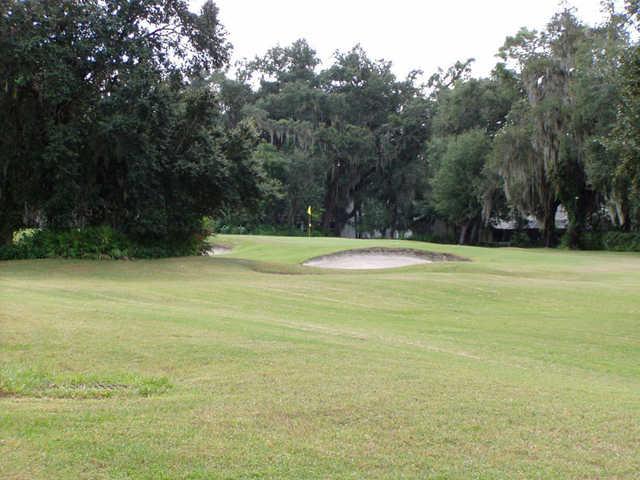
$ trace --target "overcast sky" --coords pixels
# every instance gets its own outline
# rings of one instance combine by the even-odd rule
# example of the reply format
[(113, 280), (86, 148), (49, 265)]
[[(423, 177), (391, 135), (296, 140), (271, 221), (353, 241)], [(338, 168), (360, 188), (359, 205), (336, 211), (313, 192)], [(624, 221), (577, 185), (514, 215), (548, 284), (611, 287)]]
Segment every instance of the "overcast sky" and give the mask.
[[(403, 77), (412, 69), (421, 69), (428, 76), (440, 67), (445, 68), (457, 61), (472, 57), (476, 59), (474, 76), (488, 75), (496, 61), (495, 54), (507, 35), (514, 35), (522, 26), (541, 29), (559, 7), (559, 0), (316, 0), (217, 0), (221, 19), (234, 46), (233, 59), (251, 58), (278, 44), (285, 46), (299, 38), (306, 38), (325, 63), (329, 62), (335, 50), (347, 50), (359, 42), (373, 58), (393, 61), (395, 75)], [(600, 11), (600, 0), (573, 0), (568, 2), (577, 9), (579, 17), (589, 24), (599, 23), (603, 17)], [(205, 0), (190, 0), (192, 7), (196, 12)]]

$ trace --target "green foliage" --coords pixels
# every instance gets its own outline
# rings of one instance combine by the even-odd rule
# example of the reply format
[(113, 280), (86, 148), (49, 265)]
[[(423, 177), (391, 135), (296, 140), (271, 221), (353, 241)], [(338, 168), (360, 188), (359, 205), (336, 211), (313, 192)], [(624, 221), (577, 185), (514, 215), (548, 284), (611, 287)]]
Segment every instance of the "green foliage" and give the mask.
[(414, 234), (411, 238), (411, 240), (422, 242), (434, 243), (445, 244), (455, 244), (458, 240), (455, 235), (450, 235), (445, 233), (441, 233), (433, 232), (435, 233), (430, 233)]
[(42, 230), (35, 230), (20, 236), (13, 244), (0, 247), (0, 258), (4, 260), (13, 259), (44, 258), (62, 257), (67, 258), (124, 258), (128, 256), (131, 245), (124, 235), (119, 234), (109, 227), (96, 227), (92, 228), (62, 231)]
[[(579, 247), (585, 250), (602, 250), (626, 252), (640, 252), (640, 232), (630, 232), (610, 231), (608, 232), (586, 232), (581, 235)], [(564, 236), (561, 244), (566, 247), (570, 246), (569, 239)]]
[(509, 245), (516, 247), (527, 248), (535, 246), (539, 246), (534, 243), (526, 232), (519, 230), (513, 232), (513, 234)]
[[(617, 120), (613, 134), (611, 143), (615, 152), (619, 153), (619, 161), (612, 173), (618, 205), (619, 216), (625, 228), (640, 229), (640, 57), (640, 44), (637, 40), (634, 44), (622, 54), (622, 64), (620, 70), (620, 84), (621, 98), (619, 104)], [(637, 34), (640, 30), (640, 5), (637, 1), (630, 0), (626, 1), (627, 11), (626, 21), (634, 26)]]
[(218, 18), (217, 6), (208, 0), (198, 14), (191, 13), (185, 0), (155, 0), (99, 2), (44, 2), (11, 0), (4, 3), (0, 18), (0, 103), (0, 149), (5, 153), (0, 159), (0, 243), (10, 243), (12, 232), (24, 226), (40, 226), (60, 230), (109, 225), (142, 245), (188, 242), (199, 230), (201, 216), (210, 215), (223, 205), (240, 204), (251, 207), (260, 192), (260, 172), (250, 158), (258, 136), (252, 125), (238, 121), (224, 122), (219, 111), (227, 105), (217, 99), (207, 74), (227, 64), (230, 47)]
[[(268, 224), (243, 224), (237, 225), (220, 222), (218, 228), (214, 231), (221, 234), (256, 235), (276, 236), (299, 237), (303, 237), (308, 236), (307, 227), (291, 227)], [(321, 230), (319, 226), (313, 226), (310, 236), (317, 237), (323, 237), (328, 235)]]
[(504, 199), (500, 192), (502, 187), (500, 173), (488, 167), (488, 149), (497, 133), (504, 125), (507, 114), (518, 94), (512, 75), (502, 71), (487, 79), (472, 79), (452, 77), (451, 82), (439, 83), (439, 89), (433, 94), (437, 100), (433, 122), (433, 134), (426, 151), (431, 190), (426, 192), (421, 211), (428, 212), (430, 203), (438, 218), (456, 226), (460, 231), (459, 242), (477, 242), (482, 217), (491, 218), (504, 208)]
[[(257, 214), (252, 216), (252, 224), (272, 224), (276, 230), (295, 231), (307, 223), (306, 211), (308, 206), (312, 205), (318, 220), (323, 198), (323, 164), (317, 155), (307, 154), (297, 149), (279, 149), (271, 143), (262, 142), (254, 152), (254, 157), (266, 174), (266, 178), (263, 184), (262, 202)], [(240, 218), (231, 221), (240, 224)], [(226, 217), (238, 215), (236, 211)]]
[(580, 234), (588, 229), (592, 218), (597, 216), (603, 205), (616, 213), (614, 221), (617, 226), (628, 225), (629, 209), (628, 179), (620, 173), (620, 147), (610, 140), (621, 98), (620, 63), (630, 45), (624, 16), (614, 11), (613, 4), (608, 4), (608, 18), (599, 27), (587, 27), (576, 18), (572, 9), (565, 8), (553, 17), (544, 31), (534, 32), (524, 29), (517, 36), (508, 38), (500, 52), (503, 59), (515, 67), (512, 73), (524, 94), (511, 111), (508, 122), (496, 138), (494, 149), (494, 169), (503, 177), (506, 196), (511, 205), (524, 215), (534, 215), (543, 226), (546, 246), (550, 246), (553, 236), (555, 211), (561, 203), (566, 210), (569, 218), (568, 237), (572, 246), (578, 247)]
[(19, 236), (13, 244), (0, 246), (0, 260), (47, 258), (117, 259), (142, 258), (152, 258), (200, 254), (205, 246), (204, 240), (208, 234), (203, 231), (199, 234), (195, 234), (187, 240), (177, 239), (172, 242), (165, 239), (147, 243), (137, 242), (107, 226), (80, 229), (62, 230), (34, 230)]
[(459, 241), (479, 242), (484, 222), (516, 213), (537, 218), (548, 246), (554, 242), (554, 215), (560, 204), (568, 213), (571, 244), (578, 247), (580, 233), (602, 228), (601, 211), (610, 211), (612, 228), (636, 231), (640, 226), (640, 155), (637, 149), (639, 50), (628, 29), (637, 25), (638, 3), (629, 1), (626, 13), (616, 12), (613, 4), (607, 4), (607, 18), (595, 28), (581, 23), (571, 8), (562, 8), (540, 32), (524, 29), (506, 40), (498, 55), (502, 58), (488, 78), (470, 78), (472, 58), (439, 71), (423, 86), (416, 70), (403, 79), (395, 77), (390, 61), (372, 59), (361, 45), (336, 53), (331, 64), (323, 67), (314, 49), (303, 39), (270, 49), (263, 55), (240, 65), (233, 80), (224, 74), (230, 50), (215, 4), (207, 1), (198, 15), (189, 11), (186, 0), (155, 0), (99, 2), (45, 2), (8, 0), (0, 17), (0, 151), (0, 244), (11, 244), (13, 232), (29, 226), (63, 231), (108, 225), (144, 248), (143, 255), (164, 255), (164, 245), (188, 244), (199, 233), (202, 217), (215, 218), (220, 228), (235, 231), (304, 232), (307, 206), (313, 206), (321, 232), (411, 231), (429, 236), (436, 230), (459, 232)]
[[(270, 223), (277, 227), (296, 228), (305, 223), (304, 213), (308, 204), (322, 215), (321, 224), (324, 230), (339, 234), (346, 223), (367, 215), (365, 203), (375, 199), (385, 207), (388, 224), (383, 228), (406, 228), (413, 213), (413, 204), (425, 183), (423, 147), (430, 129), (430, 102), (422, 96), (414, 73), (402, 82), (394, 76), (389, 62), (372, 60), (361, 46), (336, 54), (333, 64), (319, 72), (315, 72), (319, 63), (315, 51), (302, 39), (289, 46), (271, 48), (265, 55), (247, 63), (241, 73), (239, 82), (259, 78), (260, 87), (252, 100), (245, 96), (246, 104), (239, 110), (262, 131), (262, 137), (266, 142), (259, 146), (255, 156), (266, 172), (267, 197), (254, 214), (253, 225)], [(233, 211), (239, 218), (248, 216), (243, 210), (228, 209), (224, 216)], [(237, 91), (237, 86), (227, 84), (228, 96)], [(223, 83), (223, 98), (227, 96)]]
[(437, 212), (453, 224), (462, 226), (473, 220), (479, 218), (481, 210), (481, 178), (486, 158), (490, 150), (490, 141), (485, 132), (478, 130), (472, 130), (459, 135), (450, 137), (438, 170), (433, 179), (433, 192), (434, 204)]
[(501, 181), (501, 185), (508, 203), (515, 211), (522, 215), (532, 215), (541, 221), (545, 232), (547, 246), (550, 246), (550, 241), (554, 227), (554, 217), (557, 206), (557, 192), (550, 177), (546, 173), (543, 156), (537, 151), (533, 142), (534, 128), (530, 111), (530, 106), (527, 101), (523, 100), (515, 103), (508, 115), (504, 126), (495, 136), (489, 161), (487, 165), (487, 171), (497, 173)]
[(451, 88), (440, 91), (438, 97), (437, 114), (434, 119), (434, 132), (440, 136), (460, 134), (466, 131), (476, 128), (484, 128), (489, 134), (493, 134), (503, 125), (505, 117), (517, 96), (517, 91), (514, 86), (497, 78), (491, 79), (470, 79), (466, 81), (457, 81)]
[[(609, 141), (622, 89), (617, 67), (630, 43), (624, 25), (626, 17), (610, 9), (608, 21), (595, 28), (582, 24), (571, 9), (562, 9), (541, 32), (524, 30), (506, 40), (500, 54), (505, 62), (498, 64), (489, 78), (469, 79), (471, 58), (431, 77), (429, 95), (417, 85), (415, 73), (402, 82), (395, 78), (389, 62), (372, 60), (361, 46), (337, 53), (331, 66), (319, 72), (316, 54), (305, 41), (269, 50), (265, 56), (247, 64), (238, 81), (259, 77), (260, 87), (251, 98), (234, 84), (229, 86), (229, 93), (246, 101), (240, 111), (260, 129), (264, 141), (254, 157), (266, 173), (264, 184), (266, 198), (252, 214), (245, 209), (225, 209), (225, 225), (242, 225), (245, 231), (256, 231), (257, 225), (272, 224), (275, 231), (296, 230), (305, 223), (304, 213), (307, 203), (322, 211), (322, 228), (338, 235), (346, 224), (353, 224), (359, 232), (409, 229), (428, 235), (437, 221), (445, 221), (444, 231), (455, 225), (465, 243), (478, 241), (483, 221), (512, 215), (533, 215), (541, 223), (546, 246), (555, 242), (554, 216), (561, 203), (569, 214), (569, 229), (574, 247), (581, 232), (593, 228), (603, 206), (626, 218), (635, 214), (629, 180), (621, 172), (620, 147)], [(477, 130), (483, 132), (482, 155), (472, 149), (467, 137)]]
[(384, 234), (391, 224), (389, 217), (389, 211), (385, 207), (383, 202), (376, 198), (373, 198), (367, 199), (363, 202), (363, 214), (358, 225), (361, 231), (374, 233), (373, 232), (377, 231)]

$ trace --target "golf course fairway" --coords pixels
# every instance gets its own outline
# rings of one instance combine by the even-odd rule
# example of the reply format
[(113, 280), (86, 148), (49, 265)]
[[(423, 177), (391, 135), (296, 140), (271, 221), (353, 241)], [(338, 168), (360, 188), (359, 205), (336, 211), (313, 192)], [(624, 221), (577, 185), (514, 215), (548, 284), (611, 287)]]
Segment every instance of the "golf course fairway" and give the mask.
[[(216, 236), (210, 241), (233, 249), (224, 255), (135, 261), (44, 260), (0, 262), (0, 479), (565, 479), (640, 478), (640, 254), (532, 249), (486, 249), (404, 241), (242, 236)], [(429, 263), (394, 269), (337, 271), (302, 266), (305, 260), (339, 251), (370, 247), (408, 248), (453, 254), (471, 260)]]

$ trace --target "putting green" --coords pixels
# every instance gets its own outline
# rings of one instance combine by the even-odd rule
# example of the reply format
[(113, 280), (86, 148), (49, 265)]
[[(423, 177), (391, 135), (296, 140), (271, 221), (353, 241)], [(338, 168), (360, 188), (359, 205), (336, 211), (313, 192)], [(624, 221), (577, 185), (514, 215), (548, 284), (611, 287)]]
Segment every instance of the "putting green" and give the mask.
[[(400, 241), (367, 241), (325, 238), (222, 236), (212, 242), (233, 247), (226, 255), (143, 261), (17, 261), (0, 263), (0, 470), (3, 478), (163, 478), (218, 479), (271, 478), (452, 478), (637, 478), (640, 464), (640, 254), (459, 247)], [(468, 257), (471, 262), (438, 262), (387, 270), (355, 271), (322, 270), (301, 266), (305, 260), (343, 250), (372, 247), (413, 248)]]

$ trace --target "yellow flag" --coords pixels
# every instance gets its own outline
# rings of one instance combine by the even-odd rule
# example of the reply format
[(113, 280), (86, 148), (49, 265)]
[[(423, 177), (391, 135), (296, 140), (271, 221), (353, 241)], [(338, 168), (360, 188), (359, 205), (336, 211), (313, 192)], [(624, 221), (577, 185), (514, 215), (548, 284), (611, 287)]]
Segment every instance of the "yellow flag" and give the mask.
[(308, 205), (307, 214), (311, 216), (312, 214), (312, 209), (310, 205), (309, 207)]

